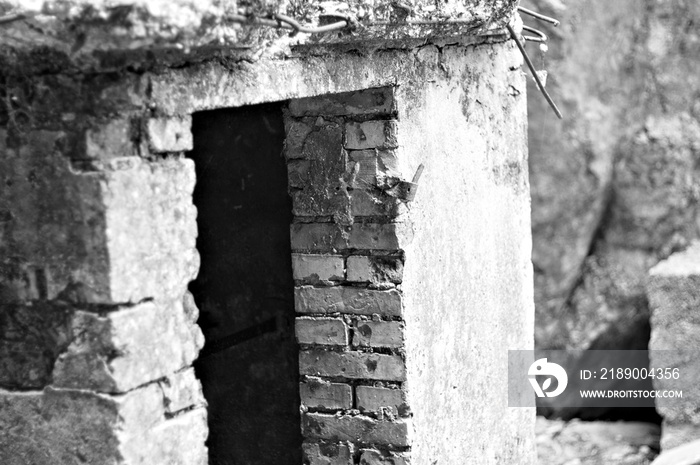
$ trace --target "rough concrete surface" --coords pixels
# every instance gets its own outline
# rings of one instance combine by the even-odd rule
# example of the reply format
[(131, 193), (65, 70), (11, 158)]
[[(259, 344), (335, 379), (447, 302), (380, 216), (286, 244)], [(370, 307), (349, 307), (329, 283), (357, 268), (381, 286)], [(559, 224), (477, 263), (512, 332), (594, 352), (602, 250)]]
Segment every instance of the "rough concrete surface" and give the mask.
[[(526, 135), (525, 78), (519, 67), (522, 60), (513, 45), (461, 49), (425, 50), (423, 56), (443, 70), (443, 78), (422, 88), (400, 88), (397, 97), (402, 145), (399, 157), (405, 173), (413, 173), (421, 162), (426, 166), (415, 198), (404, 221), (411, 223), (412, 239), (404, 239), (405, 260), (402, 286), (405, 306), (408, 402), (413, 413), (416, 440), (411, 459), (417, 463), (534, 463), (534, 410), (507, 408), (507, 349), (531, 349), (533, 324), (531, 249)], [(443, 433), (447, 430), (459, 432), (459, 438)]]

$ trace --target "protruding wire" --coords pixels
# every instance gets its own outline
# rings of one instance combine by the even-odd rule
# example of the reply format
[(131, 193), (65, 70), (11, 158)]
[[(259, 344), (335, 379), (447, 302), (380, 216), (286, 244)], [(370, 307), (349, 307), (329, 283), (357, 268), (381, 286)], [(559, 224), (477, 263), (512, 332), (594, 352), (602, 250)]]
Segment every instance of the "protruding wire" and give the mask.
[(523, 40), (530, 41), (542, 43), (546, 43), (548, 40), (548, 36), (542, 32), (534, 28), (524, 25), (522, 25), (523, 30), (530, 32), (537, 36), (529, 36), (523, 35)]
[(277, 21), (288, 24), (293, 29), (295, 33), (301, 32), (310, 34), (314, 34), (333, 31), (343, 29), (349, 26), (350, 22), (347, 20), (343, 20), (326, 25), (314, 27), (308, 27), (302, 25), (294, 19), (286, 15), (280, 14), (275, 14), (274, 17)]
[(532, 62), (527, 54), (524, 46), (521, 42), (516, 33), (510, 24), (507, 24), (506, 26), (511, 36), (516, 43), (526, 63), (532, 74), (539, 89), (544, 96), (548, 103), (559, 119), (564, 119), (560, 111), (546, 90), (539, 77)]
[(559, 21), (555, 19), (541, 14), (532, 10), (519, 6), (518, 9), (520, 12), (533, 17), (540, 20), (550, 23), (556, 27), (560, 25)]
[(303, 26), (295, 20), (285, 15), (278, 14), (274, 15), (274, 19), (255, 17), (250, 17), (242, 15), (233, 14), (225, 16), (227, 21), (248, 25), (265, 26), (281, 29), (287, 29), (293, 31), (294, 34), (301, 32), (311, 34), (340, 30), (350, 26), (350, 22), (345, 20), (322, 26), (314, 27)]

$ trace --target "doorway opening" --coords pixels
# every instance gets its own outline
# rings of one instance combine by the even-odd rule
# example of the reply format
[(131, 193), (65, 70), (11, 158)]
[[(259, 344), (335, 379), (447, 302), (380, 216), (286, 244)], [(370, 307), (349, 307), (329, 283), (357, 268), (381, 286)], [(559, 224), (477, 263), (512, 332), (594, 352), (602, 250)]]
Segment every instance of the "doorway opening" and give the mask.
[(198, 210), (198, 250), (201, 256), (200, 272), (190, 289), (200, 310), (199, 323), (206, 338), (204, 349), (194, 366), (208, 404), (209, 437), (207, 441), (211, 465), (301, 464), (301, 443), (298, 383), (298, 350), (294, 335), (294, 283), (292, 273), (289, 228), (292, 221), (292, 206), (288, 192), (287, 169), (282, 153), (285, 135), (281, 102), (236, 108), (201, 112), (193, 115), (194, 149), (187, 155), (195, 161), (197, 180), (193, 200)]

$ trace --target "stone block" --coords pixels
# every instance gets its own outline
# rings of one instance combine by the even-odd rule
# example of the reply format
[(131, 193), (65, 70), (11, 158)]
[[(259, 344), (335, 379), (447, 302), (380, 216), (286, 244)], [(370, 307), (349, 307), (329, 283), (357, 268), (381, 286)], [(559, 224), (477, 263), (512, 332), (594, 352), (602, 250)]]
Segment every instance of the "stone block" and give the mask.
[(135, 125), (130, 118), (118, 118), (107, 122), (97, 124), (91, 128), (87, 129), (84, 136), (85, 150), (84, 156), (87, 158), (101, 160), (119, 157), (137, 156), (137, 148), (135, 142), (137, 138), (134, 128)]
[(333, 441), (346, 440), (350, 438), (356, 443), (369, 445), (374, 444), (387, 446), (404, 447), (410, 446), (409, 425), (405, 420), (391, 421), (380, 421), (364, 416), (355, 416), (345, 415), (341, 416), (318, 413), (305, 413), (302, 419), (302, 432), (305, 437), (323, 439)]
[(383, 88), (377, 88), (308, 98), (294, 99), (289, 102), (289, 110), (292, 115), (297, 117), (304, 116), (316, 116), (321, 115), (334, 116), (357, 115), (391, 115), (396, 112), (393, 88), (387, 87)]
[(309, 286), (295, 287), (295, 309), (297, 313), (308, 314), (321, 314), (344, 313), (370, 316), (374, 314), (391, 317), (397, 317), (402, 315), (402, 300), (400, 292), (394, 289), (385, 291), (351, 287), (327, 287), (317, 288)]
[(668, 450), (664, 450), (650, 465), (700, 465), (700, 439), (697, 439), (691, 442), (677, 446)]
[(181, 158), (168, 158), (150, 163), (140, 160), (129, 169), (105, 173), (103, 188), (109, 270), (109, 298), (115, 302), (139, 302), (147, 298), (161, 298), (170, 299), (181, 296), (187, 288), (187, 284), (196, 276), (199, 266), (199, 256), (195, 248), (197, 234), (196, 209), (192, 203), (192, 196), (195, 180), (194, 165), (192, 160)]
[(206, 406), (206, 402), (203, 396), (201, 382), (196, 378), (194, 368), (188, 368), (169, 376), (158, 382), (163, 392), (165, 407), (167, 414), (173, 415), (186, 409), (201, 407)]
[(353, 465), (353, 459), (350, 449), (347, 444), (340, 443), (320, 442), (312, 442), (306, 441), (302, 444), (304, 465)]
[(208, 452), (205, 442), (208, 436), (207, 411), (203, 408), (196, 408), (159, 423), (143, 434), (128, 435), (121, 448), (124, 459), (123, 465), (148, 464), (189, 465), (208, 465)]
[(72, 340), (66, 351), (57, 359), (53, 373), (53, 385), (64, 388), (87, 389), (103, 392), (125, 392), (144, 384), (166, 376), (190, 365), (195, 359), (204, 342), (200, 328), (189, 319), (183, 308), (182, 301), (166, 303), (148, 302), (102, 315), (84, 311), (76, 311), (72, 323)]
[(344, 280), (344, 262), (342, 256), (313, 254), (292, 254), (292, 258), (293, 276), (295, 280), (301, 280), (313, 282), (321, 281)]
[(646, 290), (651, 314), (650, 367), (654, 369), (667, 370), (678, 369), (681, 376), (677, 379), (666, 379), (657, 376), (653, 381), (654, 388), (660, 390), (683, 390), (683, 399), (673, 398), (656, 398), (656, 409), (664, 419), (664, 427), (662, 431), (662, 446), (667, 447), (669, 443), (677, 445), (679, 438), (683, 437), (684, 427), (696, 434), (700, 429), (700, 416), (697, 412), (697, 405), (684, 399), (693, 399), (700, 395), (700, 364), (697, 360), (697, 341), (700, 336), (700, 317), (697, 312), (700, 307), (700, 243), (696, 243), (682, 252), (676, 253), (650, 270)]
[(193, 138), (191, 130), (192, 120), (191, 115), (181, 116), (183, 117), (150, 118), (147, 122), (147, 131), (150, 149), (155, 153), (170, 152), (179, 152), (192, 150), (193, 146)]
[(404, 390), (380, 387), (366, 386), (357, 386), (355, 391), (357, 408), (362, 412), (375, 413), (379, 413), (386, 410), (395, 416), (405, 416), (408, 412)]
[(396, 148), (398, 144), (397, 136), (398, 126), (396, 121), (383, 121), (350, 122), (345, 125), (345, 147), (349, 150), (362, 150), (376, 148), (383, 149)]
[(300, 384), (300, 395), (302, 405), (308, 408), (326, 410), (344, 410), (351, 409), (353, 405), (352, 387), (347, 384), (329, 382), (311, 378), (305, 382)]
[(350, 379), (360, 379), (394, 381), (404, 381), (406, 377), (406, 371), (403, 359), (400, 356), (350, 351), (346, 352), (336, 352), (320, 350), (301, 350), (299, 356), (300, 374), (312, 376), (339, 377)]
[(384, 454), (377, 450), (369, 449), (361, 450), (360, 460), (359, 465), (410, 465), (409, 457), (407, 453), (400, 453), (388, 452)]
[(377, 283), (388, 282), (397, 284), (402, 282), (403, 268), (403, 261), (399, 258), (395, 257), (377, 256), (351, 256), (347, 258), (347, 280), (351, 282), (366, 282)]
[(67, 137), (65, 133), (50, 131), (31, 131), (23, 135), (24, 144), (18, 147), (8, 147), (0, 153), (0, 172), (3, 180), (0, 184), (0, 284), (0, 303), (17, 303), (35, 300), (53, 300), (69, 286), (80, 286), (86, 290), (83, 294), (84, 299), (90, 301), (109, 301), (109, 268), (101, 175), (81, 173), (73, 169), (69, 157), (57, 149)]
[(395, 321), (369, 321), (357, 320), (354, 329), (352, 342), (353, 346), (366, 347), (375, 347), (398, 348), (403, 346), (404, 338), (404, 323)]
[(206, 440), (207, 432), (206, 409), (196, 408), (169, 419), (166, 414), (163, 392), (156, 382), (124, 394), (115, 396), (80, 390), (68, 390), (47, 388), (43, 391), (12, 392), (0, 390), (0, 452), (0, 462), (4, 465), (104, 464), (127, 465), (142, 464), (205, 465), (207, 461)]
[(328, 318), (297, 318), (295, 327), (296, 337), (299, 344), (339, 345), (343, 346), (348, 344), (348, 327), (342, 319)]
[(71, 324), (73, 311), (69, 306), (39, 301), (28, 305), (18, 304), (0, 304), (0, 386), (12, 389), (41, 389), (51, 382), (51, 375), (55, 361), (69, 344), (72, 338)]

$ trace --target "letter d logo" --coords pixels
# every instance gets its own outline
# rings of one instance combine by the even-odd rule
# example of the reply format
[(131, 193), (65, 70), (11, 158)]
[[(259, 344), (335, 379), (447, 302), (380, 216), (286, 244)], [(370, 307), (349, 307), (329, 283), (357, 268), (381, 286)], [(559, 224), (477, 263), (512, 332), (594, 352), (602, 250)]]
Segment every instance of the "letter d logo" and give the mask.
[[(566, 372), (559, 364), (547, 362), (545, 357), (534, 362), (530, 367), (528, 371), (528, 378), (535, 392), (538, 397), (555, 397), (561, 394), (566, 388), (568, 381), (568, 377)], [(547, 391), (551, 384), (551, 378), (547, 378), (541, 387), (537, 380), (537, 376), (547, 376), (554, 377), (557, 381), (557, 386), (555, 390), (550, 392)]]

